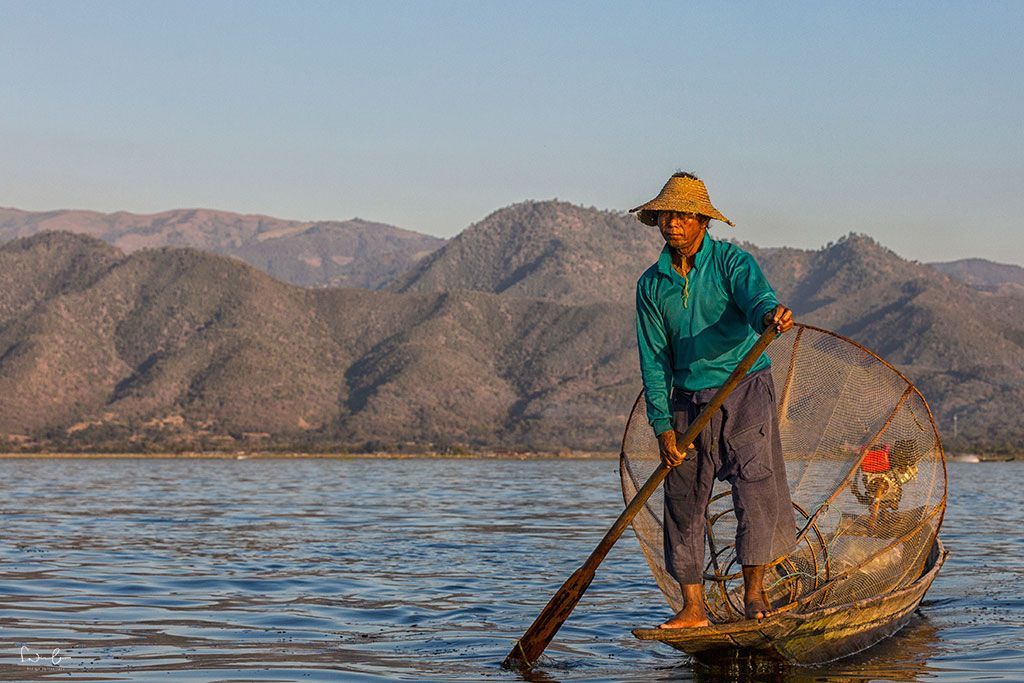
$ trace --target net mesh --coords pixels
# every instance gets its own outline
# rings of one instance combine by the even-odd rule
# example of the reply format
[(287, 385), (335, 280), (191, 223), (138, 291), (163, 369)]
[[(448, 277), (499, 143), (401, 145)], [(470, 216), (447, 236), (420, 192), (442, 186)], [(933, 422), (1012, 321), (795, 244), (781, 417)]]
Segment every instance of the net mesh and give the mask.
[[(837, 605), (893, 591), (911, 583), (920, 575), (940, 526), (946, 503), (946, 474), (943, 450), (929, 408), (919, 391), (893, 367), (851, 340), (822, 329), (799, 325), (767, 347), (778, 397), (780, 431), (799, 540), (793, 551), (770, 566), (765, 576), (765, 588), (775, 608), (797, 601), (799, 611)], [(741, 568), (736, 563), (734, 541), (736, 524), (728, 482), (716, 482), (708, 508), (705, 559), (705, 600), (711, 620), (718, 623), (743, 619)], [(642, 393), (633, 406), (624, 437), (620, 471), (624, 499), (628, 503), (660, 463), (657, 441), (647, 421)], [(663, 495), (660, 487), (633, 520), (633, 528), (656, 581), (673, 609), (682, 609), (681, 589), (665, 568), (663, 545)]]

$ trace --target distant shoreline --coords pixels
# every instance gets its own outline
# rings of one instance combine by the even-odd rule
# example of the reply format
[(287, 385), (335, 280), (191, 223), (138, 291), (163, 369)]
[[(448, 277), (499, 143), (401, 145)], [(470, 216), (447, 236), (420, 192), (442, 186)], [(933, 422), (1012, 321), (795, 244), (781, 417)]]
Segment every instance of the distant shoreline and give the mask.
[(613, 460), (619, 457), (618, 452), (506, 452), (502, 451), (458, 454), (425, 452), (421, 453), (314, 453), (292, 452), (196, 452), (170, 453), (94, 453), (90, 452), (76, 453), (0, 453), (0, 459), (255, 459), (266, 460), (281, 459), (384, 460), (429, 459), (451, 459), (468, 460), (479, 459), (502, 460)]
[[(183, 460), (208, 459), (249, 460), (302, 459), (365, 460), (412, 460), (416, 459), (449, 460), (616, 460), (619, 456), (618, 452), (587, 451), (541, 452), (488, 451), (472, 453), (440, 453), (432, 452), (410, 453), (321, 453), (287, 452), (218, 452), (147, 453), (44, 452), (0, 453), (0, 460), (21, 459), (179, 459)], [(946, 453), (947, 462), (989, 462), (1024, 461), (1024, 453), (1010, 455)]]

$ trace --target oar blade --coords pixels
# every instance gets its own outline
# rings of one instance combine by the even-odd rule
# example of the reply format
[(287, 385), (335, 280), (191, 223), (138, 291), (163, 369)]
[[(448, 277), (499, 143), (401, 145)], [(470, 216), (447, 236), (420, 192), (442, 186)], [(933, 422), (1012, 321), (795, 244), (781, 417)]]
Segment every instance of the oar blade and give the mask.
[(594, 570), (585, 565), (573, 573), (555, 594), (510, 652), (503, 662), (504, 668), (521, 669), (529, 669), (542, 653), (571, 613), (594, 578)]

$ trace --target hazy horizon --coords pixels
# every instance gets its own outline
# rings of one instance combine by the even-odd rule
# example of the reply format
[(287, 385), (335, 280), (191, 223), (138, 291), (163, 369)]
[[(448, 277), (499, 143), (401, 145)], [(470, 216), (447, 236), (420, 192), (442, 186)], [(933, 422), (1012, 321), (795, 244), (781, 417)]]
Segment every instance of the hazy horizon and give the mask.
[(929, 262), (974, 257), (1024, 266), (1024, 194), (1024, 52), (1015, 46), (1024, 23), (1024, 5), (1018, 3), (861, 5), (801, 3), (773, 6), (687, 6), (658, 2), (613, 6), (594, 3), (461, 4), (444, 2), (398, 4), (182, 2), (170, 5), (0, 1), (0, 67), (7, 83), (0, 126), (0, 205), (33, 211), (72, 209), (149, 214), (193, 206), (300, 220), (333, 220), (353, 216), (447, 238), (498, 208), (529, 199), (551, 199), (621, 211), (651, 198), (675, 169), (694, 170), (706, 179), (714, 204), (738, 226), (727, 234), (759, 245), (816, 248), (852, 231), (868, 235), (907, 258)]

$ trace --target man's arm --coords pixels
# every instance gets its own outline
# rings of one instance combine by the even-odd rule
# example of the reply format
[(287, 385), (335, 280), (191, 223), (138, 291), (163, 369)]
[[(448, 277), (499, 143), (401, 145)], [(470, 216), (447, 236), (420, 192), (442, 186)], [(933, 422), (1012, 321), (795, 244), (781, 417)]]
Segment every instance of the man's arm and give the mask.
[(664, 319), (652, 295), (649, 291), (650, 283), (642, 280), (637, 283), (636, 300), (636, 328), (641, 374), (644, 387), (648, 420), (656, 435), (672, 430), (672, 419), (669, 402), (669, 394), (673, 380), (671, 348)]
[[(727, 275), (732, 291), (733, 298), (744, 313), (750, 326), (760, 334), (778, 315), (780, 323), (783, 315), (779, 309), (790, 311), (779, 303), (771, 286), (753, 257), (742, 249), (735, 247), (728, 253)], [(789, 326), (792, 327), (792, 316), (790, 312), (789, 317)]]
[(637, 284), (636, 328), (642, 378), (645, 389), (645, 398), (648, 420), (658, 438), (661, 461), (669, 467), (675, 467), (683, 461), (684, 455), (677, 447), (669, 401), (673, 378), (671, 349), (663, 316), (642, 281)]

